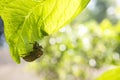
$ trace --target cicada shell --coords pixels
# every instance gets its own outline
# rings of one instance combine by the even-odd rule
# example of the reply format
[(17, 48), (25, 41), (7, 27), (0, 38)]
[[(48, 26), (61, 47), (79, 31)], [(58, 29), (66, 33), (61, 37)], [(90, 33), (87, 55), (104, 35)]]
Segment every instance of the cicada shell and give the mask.
[(29, 62), (31, 62), (35, 60), (41, 56), (43, 55), (42, 46), (40, 46), (36, 41), (33, 45), (33, 51), (30, 52), (30, 54), (22, 58), (26, 61)]

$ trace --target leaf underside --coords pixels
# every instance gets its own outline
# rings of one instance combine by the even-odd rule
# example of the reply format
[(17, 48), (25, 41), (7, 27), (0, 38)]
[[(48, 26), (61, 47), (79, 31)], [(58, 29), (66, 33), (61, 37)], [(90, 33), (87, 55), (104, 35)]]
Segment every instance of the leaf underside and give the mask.
[(107, 71), (97, 78), (96, 80), (120, 80), (120, 67), (118, 67)]
[[(44, 36), (52, 34), (57, 31), (73, 19), (84, 9), (90, 0), (14, 0), (10, 0), (6, 3), (2, 0), (0, 2), (3, 1), (3, 3), (2, 5), (0, 3), (0, 14), (4, 22), (4, 24), (5, 28), (4, 28), (6, 40), (8, 42), (10, 49), (12, 58), (18, 63), (20, 63), (20, 57), (23, 57), (29, 54), (29, 53), (32, 49), (32, 45), (28, 43), (34, 43), (32, 42), (37, 41), (43, 38)], [(9, 2), (9, 1), (11, 1), (13, 2)], [(2, 6), (3, 4), (4, 6)]]

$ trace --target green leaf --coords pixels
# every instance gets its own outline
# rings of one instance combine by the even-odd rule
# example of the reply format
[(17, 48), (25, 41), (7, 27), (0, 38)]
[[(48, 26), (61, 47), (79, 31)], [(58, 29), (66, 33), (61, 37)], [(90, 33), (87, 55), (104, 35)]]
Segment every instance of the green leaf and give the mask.
[(14, 60), (18, 63), (20, 63), (20, 57), (25, 57), (25, 56), (30, 54), (30, 51), (32, 51), (32, 45), (29, 43), (33, 43), (34, 41), (38, 41), (42, 39), (44, 36), (52, 34), (57, 31), (62, 27), (65, 25), (78, 15), (86, 6), (90, 0), (16, 0), (8, 4), (4, 8), (4, 10), (2, 10), (1, 16), (4, 22), (5, 28), (4, 27), (5, 32), (5, 36), (8, 43), (11, 51), (11, 55)]
[(10, 3), (16, 0), (0, 0), (0, 16), (2, 12), (2, 11), (4, 8), (6, 6)]
[(120, 67), (118, 67), (107, 71), (97, 78), (96, 80), (120, 80)]

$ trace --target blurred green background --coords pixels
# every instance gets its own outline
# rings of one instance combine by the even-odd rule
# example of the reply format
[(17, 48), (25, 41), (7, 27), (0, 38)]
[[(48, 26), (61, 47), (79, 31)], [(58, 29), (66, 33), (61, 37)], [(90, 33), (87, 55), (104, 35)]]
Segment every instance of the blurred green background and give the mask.
[[(1, 21), (0, 29), (0, 36), (1, 34), (0, 41), (0, 46), (1, 44), (0, 53), (0, 70), (2, 70), (2, 73), (0, 73), (0, 80), (28, 80), (26, 79), (33, 80), (93, 80), (105, 71), (113, 67), (118, 66), (120, 65), (120, 0), (91, 0), (91, 1), (85, 10), (70, 23), (56, 33), (50, 36), (45, 37), (40, 43), (44, 48), (44, 55), (39, 59), (38, 60), (31, 63), (28, 63), (22, 60), (22, 64), (18, 65), (13, 62), (8, 54), (9, 54), (9, 51), (7, 45), (4, 40), (3, 31), (3, 25)], [(9, 75), (8, 79), (4, 76), (8, 74)], [(11, 71), (12, 75), (7, 73)], [(21, 76), (24, 74), (26, 76)]]

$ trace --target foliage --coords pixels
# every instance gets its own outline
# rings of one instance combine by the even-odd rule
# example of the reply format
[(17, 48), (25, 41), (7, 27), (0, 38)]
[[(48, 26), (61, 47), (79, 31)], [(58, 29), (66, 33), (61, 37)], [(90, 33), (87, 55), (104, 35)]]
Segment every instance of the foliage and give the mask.
[(111, 69), (109, 70), (104, 73), (99, 77), (95, 80), (120, 80), (120, 73), (119, 75), (120, 71), (120, 67), (115, 67), (117, 68)]
[(97, 22), (93, 21), (85, 22), (84, 24), (76, 23), (76, 22), (71, 25), (69, 25), (64, 28), (60, 29), (60, 31), (54, 35), (47, 37), (42, 41), (43, 46), (44, 44), (45, 52), (44, 58), (39, 60), (36, 62), (30, 63), (29, 68), (31, 69), (35, 69), (35, 71), (39, 74), (41, 74), (43, 79), (41, 80), (51, 80), (52, 77), (52, 80), (93, 80), (94, 71), (104, 66), (111, 65), (120, 65), (120, 61), (119, 63), (120, 57), (119, 46), (120, 48), (120, 26), (119, 28), (120, 23), (113, 25), (111, 23), (108, 19), (104, 19), (99, 25)]
[(20, 63), (20, 57), (24, 57), (30, 54), (32, 50), (32, 45), (29, 43), (34, 43), (34, 41), (40, 41), (44, 36), (49, 35), (57, 31), (62, 27), (65, 25), (78, 15), (86, 6), (90, 0), (52, 0), (11, 0), (0, 0), (1, 5), (0, 6), (0, 14), (4, 22), (5, 29), (4, 27), (6, 40), (8, 42), (13, 60), (17, 62), (18, 63)]

